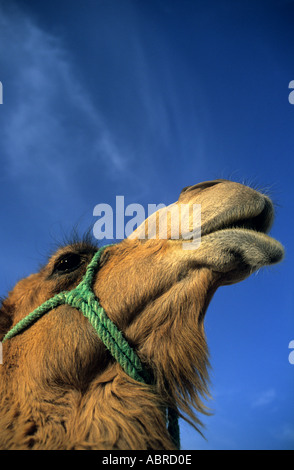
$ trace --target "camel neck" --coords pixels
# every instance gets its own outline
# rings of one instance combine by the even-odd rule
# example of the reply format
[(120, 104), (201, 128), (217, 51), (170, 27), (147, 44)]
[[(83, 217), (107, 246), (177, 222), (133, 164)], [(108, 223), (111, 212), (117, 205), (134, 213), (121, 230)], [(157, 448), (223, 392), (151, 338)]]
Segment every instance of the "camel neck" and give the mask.
[(149, 449), (176, 450), (166, 426), (166, 420), (162, 405), (155, 394), (151, 392), (149, 387), (142, 385), (126, 376), (117, 364), (113, 364), (98, 378), (93, 381), (87, 391), (74, 390), (67, 387), (36, 387), (27, 391), (25, 384), (19, 383), (15, 387), (15, 401), (9, 390), (10, 414), (5, 408), (6, 401), (4, 395), (0, 400), (1, 408), (0, 413), (1, 417), (0, 442), (0, 448), (42, 450), (102, 450), (109, 449), (144, 450)]

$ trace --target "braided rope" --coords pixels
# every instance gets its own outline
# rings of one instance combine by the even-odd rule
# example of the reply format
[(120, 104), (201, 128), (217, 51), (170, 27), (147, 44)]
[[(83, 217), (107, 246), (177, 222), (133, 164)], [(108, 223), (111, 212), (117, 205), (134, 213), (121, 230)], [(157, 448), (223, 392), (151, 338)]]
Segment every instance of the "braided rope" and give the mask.
[[(124, 337), (122, 333), (113, 322), (109, 319), (92, 290), (92, 286), (95, 273), (98, 267), (101, 255), (104, 250), (109, 244), (97, 250), (88, 266), (86, 272), (82, 280), (77, 287), (69, 291), (65, 291), (57, 294), (53, 297), (42, 304), (15, 325), (3, 338), (2, 343), (22, 332), (38, 320), (44, 314), (61, 305), (67, 304), (81, 311), (88, 320), (95, 330), (97, 334), (116, 361), (119, 363), (128, 376), (141, 383), (151, 383), (151, 375), (147, 372), (137, 354)], [(180, 449), (180, 437), (177, 411), (168, 407), (168, 430), (176, 447)]]
[(40, 306), (21, 320), (12, 328), (8, 332), (3, 338), (2, 343), (20, 333), (27, 328), (37, 321), (42, 315), (55, 308), (65, 303), (65, 293), (61, 292), (54, 297), (46, 301)]

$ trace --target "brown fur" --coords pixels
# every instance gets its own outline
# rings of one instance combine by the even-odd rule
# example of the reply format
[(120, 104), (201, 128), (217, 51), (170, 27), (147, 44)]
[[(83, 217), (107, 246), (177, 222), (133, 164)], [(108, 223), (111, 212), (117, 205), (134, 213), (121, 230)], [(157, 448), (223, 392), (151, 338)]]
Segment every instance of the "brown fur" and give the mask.
[[(186, 188), (181, 194), (179, 202), (202, 204), (202, 241), (198, 250), (182, 250), (182, 240), (138, 240), (142, 226), (135, 232), (132, 238), (106, 249), (101, 258), (101, 265), (94, 283), (94, 291), (108, 315), (124, 333), (130, 344), (135, 347), (141, 359), (154, 376), (156, 384), (152, 387), (139, 384), (127, 376), (110, 356), (87, 320), (80, 312), (68, 306), (61, 306), (45, 315), (27, 330), (3, 344), (3, 363), (0, 367), (0, 449), (174, 449), (165, 425), (164, 407), (176, 405), (182, 415), (198, 428), (200, 423), (194, 412), (207, 412), (201, 400), (208, 396), (208, 355), (203, 326), (204, 315), (212, 295), (219, 286), (242, 280), (259, 267), (279, 261), (284, 254), (280, 244), (265, 234), (273, 219), (273, 209), (269, 199), (247, 187), (223, 179)], [(96, 248), (89, 243), (81, 242), (72, 244), (58, 250), (40, 271), (19, 282), (2, 304), (0, 319), (0, 341), (11, 326), (59, 291), (72, 288), (79, 283)], [(56, 262), (64, 253), (78, 253), (81, 258), (81, 265), (71, 273), (59, 275), (55, 270)], [(244, 229), (231, 227), (235, 222), (244, 219), (250, 220)]]

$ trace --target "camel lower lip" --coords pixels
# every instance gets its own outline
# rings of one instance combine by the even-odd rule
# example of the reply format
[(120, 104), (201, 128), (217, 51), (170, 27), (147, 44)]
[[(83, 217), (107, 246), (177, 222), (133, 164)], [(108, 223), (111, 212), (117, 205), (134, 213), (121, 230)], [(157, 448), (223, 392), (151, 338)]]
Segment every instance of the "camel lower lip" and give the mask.
[(201, 237), (202, 250), (205, 250), (205, 247), (213, 247), (214, 251), (214, 262), (220, 266), (220, 271), (225, 270), (226, 266), (230, 266), (234, 259), (239, 261), (243, 266), (249, 266), (251, 270), (256, 270), (263, 266), (275, 264), (281, 261), (284, 256), (284, 248), (278, 241), (263, 232), (252, 229), (244, 228), (230, 228), (217, 230)]

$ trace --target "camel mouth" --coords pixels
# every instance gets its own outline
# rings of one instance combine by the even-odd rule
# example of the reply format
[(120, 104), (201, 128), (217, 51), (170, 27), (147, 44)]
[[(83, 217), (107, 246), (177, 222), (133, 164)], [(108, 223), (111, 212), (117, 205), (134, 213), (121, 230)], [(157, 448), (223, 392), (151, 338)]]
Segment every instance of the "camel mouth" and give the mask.
[(264, 203), (262, 207), (253, 207), (245, 205), (243, 207), (239, 207), (237, 213), (229, 212), (225, 215), (223, 215), (222, 220), (216, 220), (214, 226), (210, 230), (202, 232), (203, 235), (207, 235), (218, 231), (232, 229), (239, 229), (250, 230), (266, 234), (270, 231), (274, 218), (274, 210), (272, 202), (266, 197), (263, 198)]
[(265, 195), (264, 197), (249, 201), (243, 205), (237, 205), (214, 219), (210, 227), (208, 226), (204, 227), (205, 231), (201, 235), (204, 245), (211, 249), (214, 248), (215, 253), (219, 253), (218, 261), (214, 256), (214, 262), (219, 265), (220, 272), (227, 272), (238, 262), (239, 270), (241, 264), (249, 273), (263, 266), (270, 265), (280, 262), (284, 256), (284, 249), (282, 245), (268, 234), (273, 222), (274, 216), (274, 210), (272, 202)]

